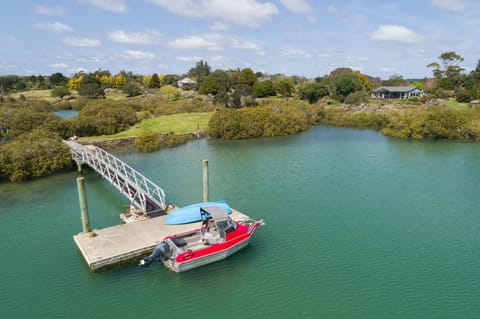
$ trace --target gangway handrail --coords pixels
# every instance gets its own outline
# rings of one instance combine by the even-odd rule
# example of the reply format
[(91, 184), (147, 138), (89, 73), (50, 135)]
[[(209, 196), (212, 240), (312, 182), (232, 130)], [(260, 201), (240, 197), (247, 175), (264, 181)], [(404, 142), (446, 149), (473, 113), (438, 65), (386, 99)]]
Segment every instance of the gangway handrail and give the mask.
[(78, 165), (87, 164), (105, 178), (135, 205), (137, 208), (146, 213), (165, 210), (166, 204), (164, 191), (149, 179), (124, 162), (113, 155), (100, 148), (93, 145), (83, 145), (74, 141), (63, 141), (69, 146), (73, 158)]

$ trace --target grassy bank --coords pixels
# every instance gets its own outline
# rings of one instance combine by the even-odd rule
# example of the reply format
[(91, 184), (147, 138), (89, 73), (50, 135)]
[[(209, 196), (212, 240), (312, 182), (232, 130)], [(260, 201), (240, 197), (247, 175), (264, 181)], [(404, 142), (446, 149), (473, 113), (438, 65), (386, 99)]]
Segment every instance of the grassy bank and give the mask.
[(141, 136), (140, 135), (145, 132), (150, 132), (166, 134), (171, 132), (179, 134), (188, 133), (207, 130), (209, 121), (213, 114), (213, 112), (205, 112), (201, 113), (185, 113), (170, 115), (158, 116), (160, 117), (145, 119), (138, 124), (125, 131), (115, 134), (80, 138), (80, 141), (86, 142), (91, 141)]

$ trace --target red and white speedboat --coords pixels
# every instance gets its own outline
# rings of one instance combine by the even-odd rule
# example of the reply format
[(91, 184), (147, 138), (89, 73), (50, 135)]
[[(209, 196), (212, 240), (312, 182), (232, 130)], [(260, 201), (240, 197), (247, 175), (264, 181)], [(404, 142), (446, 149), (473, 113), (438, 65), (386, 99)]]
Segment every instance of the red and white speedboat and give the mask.
[(142, 267), (147, 267), (156, 260), (160, 261), (168, 268), (177, 272), (181, 272), (224, 259), (246, 246), (257, 227), (264, 224), (263, 220), (252, 220), (252, 219), (237, 221), (232, 220), (224, 208), (217, 206), (201, 207), (202, 224), (200, 228), (189, 232), (165, 237), (163, 241), (155, 247), (151, 255), (142, 259), (139, 265)]

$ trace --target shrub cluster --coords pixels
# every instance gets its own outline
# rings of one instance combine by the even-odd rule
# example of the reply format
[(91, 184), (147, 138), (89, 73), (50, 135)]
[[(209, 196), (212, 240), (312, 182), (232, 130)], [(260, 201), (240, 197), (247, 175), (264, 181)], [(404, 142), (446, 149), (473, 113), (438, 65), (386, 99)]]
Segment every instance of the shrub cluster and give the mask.
[(184, 135), (166, 134), (167, 135), (160, 134), (153, 132), (143, 132), (140, 136), (136, 137), (134, 141), (134, 145), (137, 151), (144, 152), (152, 152), (164, 147), (174, 147), (186, 143), (188, 140), (188, 136)]
[(2, 179), (7, 178), (13, 182), (25, 181), (27, 179), (49, 175), (54, 172), (71, 166), (72, 162), (71, 154), (69, 149), (56, 134), (43, 129), (36, 129), (32, 131), (21, 135), (14, 140), (0, 146), (0, 176)]
[(306, 130), (309, 124), (308, 112), (303, 108), (282, 105), (274, 106), (270, 105), (253, 108), (244, 108), (236, 110), (228, 109), (221, 110), (215, 113), (210, 120), (208, 132), (210, 136), (227, 139), (240, 139), (265, 136), (276, 136), (292, 134)]

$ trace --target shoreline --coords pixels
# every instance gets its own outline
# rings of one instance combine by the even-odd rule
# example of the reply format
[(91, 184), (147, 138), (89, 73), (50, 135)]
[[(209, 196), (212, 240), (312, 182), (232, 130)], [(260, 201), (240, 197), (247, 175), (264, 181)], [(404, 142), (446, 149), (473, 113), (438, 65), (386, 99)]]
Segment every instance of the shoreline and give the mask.
[[(137, 150), (134, 144), (137, 137), (134, 136), (130, 137), (124, 137), (87, 141), (76, 141), (84, 145), (89, 144), (94, 145), (110, 151), (127, 152), (133, 151), (142, 152)], [(204, 138), (208, 137), (207, 130), (202, 130), (193, 132), (185, 133), (160, 133), (156, 135), (161, 141), (165, 141), (172, 136), (179, 137), (180, 139), (185, 138), (185, 142), (192, 140)], [(163, 146), (158, 149), (159, 150), (166, 147), (174, 147), (183, 143), (178, 142), (168, 146)]]

